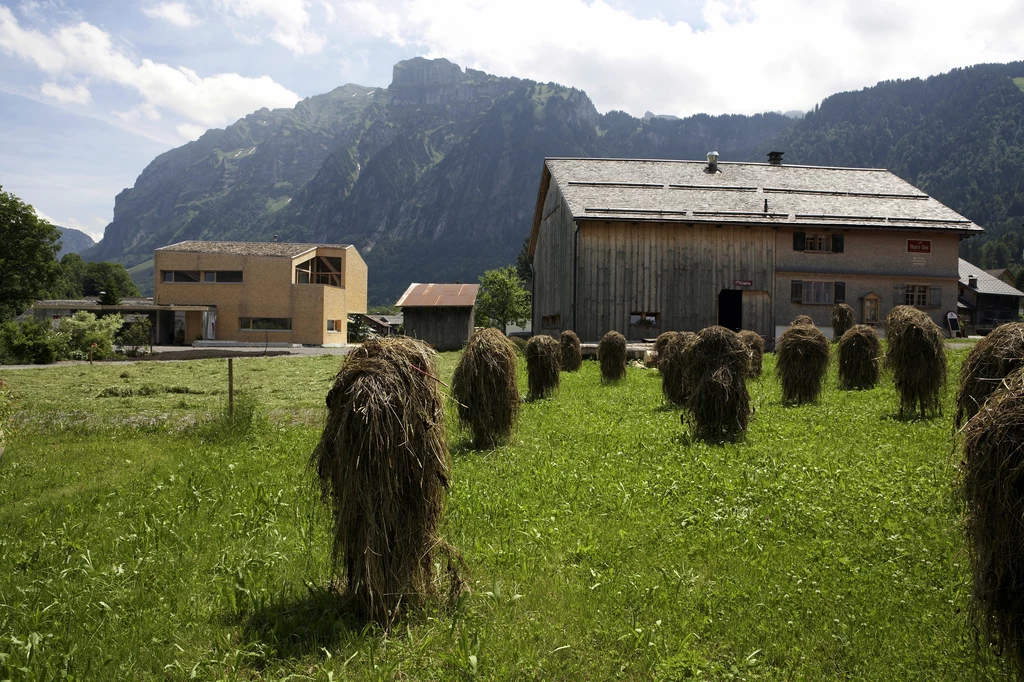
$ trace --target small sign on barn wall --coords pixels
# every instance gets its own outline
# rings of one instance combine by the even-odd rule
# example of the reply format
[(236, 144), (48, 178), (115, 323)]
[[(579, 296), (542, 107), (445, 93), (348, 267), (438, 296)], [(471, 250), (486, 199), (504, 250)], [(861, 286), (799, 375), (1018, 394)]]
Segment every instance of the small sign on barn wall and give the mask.
[(931, 240), (925, 240), (907, 239), (907, 252), (915, 254), (931, 254)]
[(753, 280), (734, 280), (734, 286), (739, 287), (753, 286)]

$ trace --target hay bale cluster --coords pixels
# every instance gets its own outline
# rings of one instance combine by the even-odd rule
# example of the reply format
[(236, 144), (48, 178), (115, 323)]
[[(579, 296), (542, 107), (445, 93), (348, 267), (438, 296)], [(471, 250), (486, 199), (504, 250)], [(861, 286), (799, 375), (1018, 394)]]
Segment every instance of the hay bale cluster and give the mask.
[(976, 414), (990, 394), (998, 388), (1002, 380), (1019, 367), (1024, 366), (1024, 323), (1008, 323), (998, 327), (977, 343), (966, 358), (961, 367), (955, 424), (958, 428)]
[(749, 364), (748, 377), (753, 378), (757, 378), (761, 376), (763, 368), (763, 357), (765, 350), (765, 345), (764, 338), (756, 332), (748, 330), (739, 331), (739, 337), (747, 349)]
[(616, 331), (609, 331), (601, 339), (598, 346), (598, 355), (603, 381), (616, 381), (621, 379), (626, 375), (627, 357), (626, 339), (622, 334)]
[(833, 329), (833, 341), (838, 342), (847, 331), (854, 326), (854, 311), (850, 306), (844, 303), (834, 305), (832, 312), (831, 321)]
[(524, 354), (527, 364), (529, 399), (536, 400), (549, 396), (558, 390), (559, 384), (561, 349), (560, 343), (548, 335), (538, 335), (530, 338), (526, 345)]
[(867, 390), (873, 388), (879, 380), (882, 350), (879, 338), (874, 328), (867, 325), (854, 325), (841, 336), (838, 347), (838, 371), (840, 386), (845, 390)]
[(561, 333), (560, 339), (561, 349), (561, 371), (574, 372), (579, 370), (582, 365), (581, 343), (575, 332), (571, 330), (566, 330)]
[(689, 395), (688, 386), (685, 376), (688, 357), (686, 352), (697, 338), (697, 334), (690, 332), (672, 332), (673, 336), (669, 338), (660, 355), (658, 365), (662, 378), (662, 392), (666, 401), (677, 406), (685, 406)]
[(936, 411), (940, 408), (942, 390), (945, 384), (947, 361), (941, 331), (928, 315), (910, 306), (895, 306), (886, 319), (888, 350), (886, 357), (886, 366), (892, 370), (894, 383), (900, 398), (900, 415), (905, 416), (918, 410), (923, 419), (929, 411)]
[(699, 332), (685, 350), (683, 382), (688, 386), (687, 407), (696, 437), (712, 442), (733, 441), (746, 432), (751, 412), (750, 397), (745, 384), (749, 363), (747, 348), (735, 332), (720, 326), (711, 326)]
[(517, 353), (514, 345), (499, 329), (485, 328), (474, 333), (470, 338), (453, 374), (452, 383), (452, 395), (458, 403), (458, 414), (460, 422), (472, 431), (474, 448), (487, 449), (506, 443), (511, 436), (517, 421), (521, 402), (516, 377)]
[(976, 626), (985, 639), (1008, 657), (1019, 675), (1024, 676), (1024, 525), (1020, 522), (1024, 515), (1024, 375), (1024, 370), (1017, 370), (1004, 380), (1001, 387), (991, 394), (965, 428), (964, 450), (960, 494), (966, 515), (966, 529), (973, 579), (971, 595), (971, 613)]
[(440, 542), (437, 531), (443, 515), (449, 465), (443, 397), (436, 377), (436, 354), (424, 343), (400, 336), (370, 341), (351, 353), (339, 372), (327, 397), (328, 417), (319, 442), (311, 456), (310, 464), (319, 482), (323, 500), (331, 505), (333, 520), (333, 557), (336, 570), (343, 561), (346, 589), (356, 611), (368, 618), (388, 624), (403, 606), (418, 603), (433, 589), (433, 555)]
[(777, 370), (782, 386), (782, 397), (785, 404), (801, 404), (815, 401), (820, 393), (829, 362), (830, 346), (826, 336), (812, 325), (796, 324), (783, 333), (778, 343), (777, 352)]

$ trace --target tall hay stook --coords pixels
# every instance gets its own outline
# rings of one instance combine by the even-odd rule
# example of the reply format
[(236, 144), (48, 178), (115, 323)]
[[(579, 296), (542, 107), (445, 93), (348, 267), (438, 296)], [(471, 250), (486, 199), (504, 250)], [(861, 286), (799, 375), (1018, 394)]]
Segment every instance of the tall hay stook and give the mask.
[(662, 372), (662, 361), (669, 343), (677, 336), (679, 332), (673, 331), (668, 331), (662, 333), (656, 338), (653, 349), (657, 359), (659, 372)]
[(525, 356), (527, 364), (529, 395), (529, 400), (535, 400), (546, 397), (554, 393), (559, 388), (559, 378), (561, 349), (560, 344), (551, 337), (546, 335), (538, 335), (530, 338), (526, 345)]
[(470, 338), (453, 374), (452, 393), (458, 404), (458, 414), (460, 422), (472, 431), (474, 448), (487, 449), (506, 443), (513, 433), (518, 418), (521, 402), (517, 382), (517, 353), (514, 345), (499, 329), (486, 328), (475, 332)]
[(434, 589), (433, 556), (439, 545), (446, 546), (437, 534), (443, 515), (449, 465), (443, 398), (438, 382), (434, 351), (420, 341), (399, 337), (369, 341), (351, 354), (336, 376), (333, 387), (327, 395), (328, 416), (320, 441), (309, 460), (320, 484), (322, 497), (333, 511), (333, 561), (336, 569), (343, 563), (347, 592), (358, 614), (389, 625), (404, 607), (419, 604)]
[(945, 385), (947, 362), (944, 343), (941, 331), (928, 315), (910, 306), (895, 306), (887, 317), (886, 322), (888, 349), (885, 365), (892, 370), (894, 383), (900, 398), (900, 416), (907, 416), (918, 410), (921, 418), (925, 418), (929, 411), (937, 412), (941, 406), (941, 394)]
[(832, 310), (831, 321), (833, 329), (833, 341), (837, 343), (846, 332), (853, 327), (855, 318), (853, 309), (847, 304), (841, 303), (835, 305)]
[(748, 426), (751, 412), (750, 397), (745, 384), (749, 367), (748, 350), (735, 332), (720, 326), (712, 326), (701, 331), (686, 349), (684, 380), (688, 388), (687, 408), (697, 438), (711, 442), (734, 441), (744, 434)]
[(976, 414), (990, 394), (999, 387), (1002, 380), (1016, 369), (1024, 365), (1024, 323), (1007, 323), (998, 327), (978, 342), (970, 352), (961, 367), (955, 423), (958, 428)]
[(840, 337), (838, 348), (838, 373), (840, 385), (844, 390), (869, 390), (877, 384), (879, 379), (882, 353), (881, 343), (874, 328), (867, 325), (854, 325)]
[(598, 357), (603, 381), (617, 381), (626, 376), (627, 356), (627, 346), (625, 337), (617, 331), (609, 331), (601, 339), (598, 346)]
[(801, 324), (792, 326), (783, 333), (777, 345), (777, 372), (781, 381), (783, 403), (789, 405), (814, 402), (820, 394), (829, 363), (830, 345), (824, 334), (814, 326)]
[(582, 359), (581, 344), (579, 339), (575, 332), (571, 330), (565, 330), (560, 334), (561, 354), (561, 371), (572, 372), (578, 371), (582, 365)]
[(748, 378), (757, 378), (761, 376), (763, 368), (763, 357), (765, 350), (765, 342), (763, 337), (756, 332), (748, 330), (742, 330), (739, 334), (740, 339), (747, 348), (749, 360), (749, 365)]
[(1020, 679), (1024, 678), (1024, 524), (1020, 523), (1024, 515), (1024, 370), (1017, 370), (1002, 381), (964, 428), (964, 451), (959, 492), (966, 519), (965, 527), (972, 571), (970, 614), (979, 634), (1010, 660)]
[(675, 332), (663, 349), (659, 361), (659, 368), (662, 378), (662, 390), (664, 398), (668, 403), (682, 407), (686, 405), (689, 393), (688, 386), (685, 376), (688, 357), (685, 351), (697, 340), (697, 335), (691, 332)]
[(814, 322), (812, 318), (806, 315), (797, 315), (792, 321), (790, 327), (800, 326), (815, 326)]

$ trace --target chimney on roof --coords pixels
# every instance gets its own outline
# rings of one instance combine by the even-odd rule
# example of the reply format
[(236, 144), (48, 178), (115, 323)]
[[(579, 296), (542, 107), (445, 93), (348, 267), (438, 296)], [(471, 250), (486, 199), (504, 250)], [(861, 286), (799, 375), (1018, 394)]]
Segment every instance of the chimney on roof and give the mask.
[(968, 281), (968, 286), (973, 289), (976, 289), (978, 285), (978, 278), (975, 276), (969, 276)]
[(769, 161), (769, 165), (782, 165), (782, 157), (785, 152), (779, 151), (771, 151), (767, 154)]
[(705, 172), (712, 173), (718, 173), (718, 165), (719, 153), (716, 151), (709, 151), (707, 154), (708, 166)]

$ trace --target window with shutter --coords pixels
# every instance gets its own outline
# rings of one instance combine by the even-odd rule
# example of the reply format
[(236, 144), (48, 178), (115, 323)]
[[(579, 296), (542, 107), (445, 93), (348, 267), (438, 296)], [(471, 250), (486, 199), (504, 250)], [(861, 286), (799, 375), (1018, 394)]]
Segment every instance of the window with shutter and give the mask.
[(795, 232), (793, 235), (793, 249), (796, 251), (801, 251), (805, 250), (805, 241), (806, 235), (802, 232)]
[(834, 303), (838, 304), (841, 303), (845, 303), (845, 282), (834, 282)]
[(906, 286), (902, 284), (895, 284), (893, 291), (893, 306), (906, 305)]
[(844, 235), (840, 234), (833, 234), (832, 237), (832, 251), (836, 253), (842, 253), (844, 250)]
[(793, 280), (791, 286), (791, 298), (792, 302), (799, 303), (803, 301), (803, 281)]
[(942, 303), (942, 290), (940, 286), (932, 286), (929, 288), (928, 303), (929, 307), (941, 307)]

